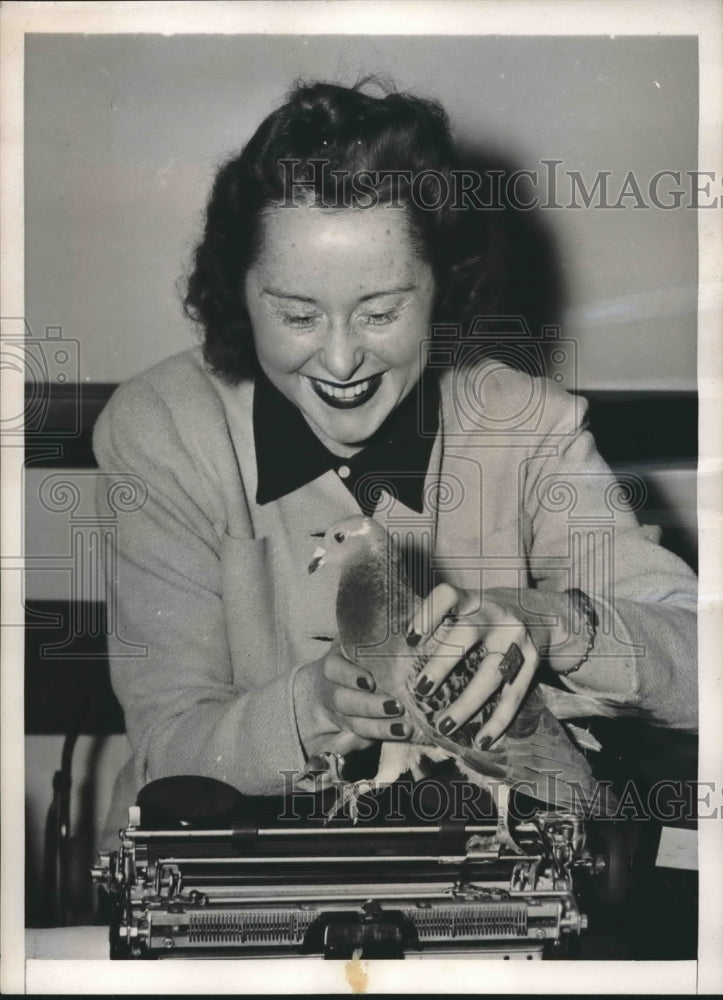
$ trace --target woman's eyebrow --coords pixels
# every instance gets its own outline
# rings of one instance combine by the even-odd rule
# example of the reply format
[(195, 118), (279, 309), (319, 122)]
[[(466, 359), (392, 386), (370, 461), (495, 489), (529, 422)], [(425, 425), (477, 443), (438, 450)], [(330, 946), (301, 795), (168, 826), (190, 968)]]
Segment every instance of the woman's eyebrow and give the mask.
[(418, 285), (412, 284), (413, 285), (399, 286), (387, 289), (376, 291), (360, 297), (359, 302), (363, 302), (378, 297), (394, 294), (399, 294), (415, 290)]
[[(317, 304), (314, 298), (297, 294), (289, 293), (273, 288), (267, 287), (262, 289), (262, 294), (270, 295), (276, 298), (303, 302), (313, 304)], [(364, 302), (375, 298), (393, 294), (405, 293), (416, 289), (418, 285), (398, 286), (369, 293), (359, 298), (358, 302)]]
[(298, 294), (286, 293), (276, 289), (270, 288), (263, 288), (262, 293), (276, 298), (285, 299), (290, 299), (307, 303), (316, 304), (316, 300), (311, 297), (304, 296)]

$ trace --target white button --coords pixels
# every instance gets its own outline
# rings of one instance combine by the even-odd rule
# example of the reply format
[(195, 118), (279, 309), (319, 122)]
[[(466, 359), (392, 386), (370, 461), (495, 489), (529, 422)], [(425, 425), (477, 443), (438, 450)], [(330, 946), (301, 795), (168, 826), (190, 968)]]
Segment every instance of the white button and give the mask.
[(350, 468), (346, 465), (342, 465), (338, 470), (338, 474), (340, 478), (345, 479), (349, 477), (351, 473)]

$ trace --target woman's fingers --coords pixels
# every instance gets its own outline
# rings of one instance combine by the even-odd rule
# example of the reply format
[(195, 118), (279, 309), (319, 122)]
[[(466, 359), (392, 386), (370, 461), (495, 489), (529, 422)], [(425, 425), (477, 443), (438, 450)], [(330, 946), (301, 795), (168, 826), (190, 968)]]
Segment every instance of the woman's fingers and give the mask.
[[(457, 664), (477, 646), (483, 656), (475, 665), (475, 673), (459, 697), (436, 717), (436, 724), (440, 734), (449, 735), (470, 718), (501, 688), (498, 702), (489, 718), (476, 736), (477, 744), (482, 749), (489, 747), (507, 728), (518, 710), (538, 667), (539, 655), (526, 627), (515, 614), (496, 602), (483, 600), (477, 594), (442, 584), (433, 589), (413, 617), (407, 635), (407, 643), (414, 648), (424, 643), (425, 664), (416, 681), (416, 691), (424, 697), (433, 695)], [(447, 618), (447, 628), (439, 628)]]
[(355, 716), (344, 716), (347, 727), (362, 738), (373, 741), (404, 741), (409, 739), (412, 730), (410, 724), (402, 718), (394, 721)]
[(396, 718), (404, 714), (404, 708), (395, 698), (386, 696), (382, 693), (369, 694), (344, 687), (338, 686), (334, 692), (334, 706), (337, 711), (348, 716), (383, 719)]
[(405, 717), (403, 706), (395, 699), (380, 693), (367, 693), (336, 685), (333, 695), (334, 710), (343, 720), (344, 726), (363, 738), (370, 740), (401, 740), (408, 739), (411, 733), (410, 721)]
[(343, 727), (368, 740), (406, 740), (411, 734), (411, 726), (404, 714), (404, 708), (398, 701), (384, 692), (373, 690), (374, 684), (370, 674), (344, 658), (341, 654), (331, 652), (325, 657), (324, 674), (333, 685), (331, 697), (333, 711), (343, 723)]
[(442, 583), (435, 587), (422, 602), (409, 624), (406, 639), (408, 645), (414, 647), (430, 636), (450, 613), (463, 614), (472, 606), (472, 595), (465, 591), (460, 590), (446, 583)]
[(423, 696), (428, 696), (434, 693), (445, 678), (456, 665), (480, 640), (479, 627), (457, 621), (440, 637), (436, 637), (436, 641), (415, 684), (416, 692)]
[[(525, 638), (525, 631), (519, 626), (513, 629), (507, 628), (492, 628), (481, 643), (476, 632), (476, 640), (479, 644), (480, 659), (474, 675), (458, 698), (454, 701), (445, 715), (454, 721), (454, 726), (445, 725), (445, 734), (449, 733), (476, 713), (492, 696), (505, 681), (511, 678), (511, 671), (518, 672), (524, 661), (519, 649)], [(425, 667), (424, 674), (436, 681), (444, 668), (444, 662), (438, 661), (436, 652)], [(438, 725), (445, 723), (446, 719), (439, 718)], [(472, 642), (470, 648), (476, 643)]]
[(325, 656), (324, 667), (324, 673), (328, 680), (344, 687), (353, 688), (366, 692), (373, 692), (376, 686), (374, 679), (369, 672), (348, 660), (340, 653), (332, 650)]
[[(485, 655), (475, 674), (459, 697), (436, 718), (436, 726), (442, 735), (450, 735), (459, 726), (475, 715), (499, 688), (503, 686), (499, 701), (491, 717), (478, 735), (479, 739), (489, 735), (491, 741), (497, 738), (512, 719), (535, 673), (538, 661), (536, 648), (529, 640), (520, 636), (517, 641), (510, 643), (508, 634), (508, 649), (491, 651)], [(498, 715), (502, 705), (502, 714)]]
[(539, 660), (538, 651), (533, 642), (528, 638), (519, 648), (522, 662), (513, 678), (504, 684), (499, 701), (492, 714), (476, 735), (476, 743), (479, 749), (486, 750), (503, 734), (514, 718), (527, 692), (535, 674)]
[(381, 693), (367, 694), (363, 692), (337, 686), (333, 697), (335, 710), (343, 717), (346, 727), (365, 739), (374, 740), (407, 739), (411, 733), (411, 727), (404, 713), (403, 706), (395, 699)]

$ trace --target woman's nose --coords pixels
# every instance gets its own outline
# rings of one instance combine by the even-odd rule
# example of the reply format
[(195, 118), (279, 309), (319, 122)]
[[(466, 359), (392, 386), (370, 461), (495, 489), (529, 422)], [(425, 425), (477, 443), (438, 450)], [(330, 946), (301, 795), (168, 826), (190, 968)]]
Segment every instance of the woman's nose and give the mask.
[(363, 363), (364, 357), (363, 349), (354, 336), (353, 332), (345, 325), (340, 324), (329, 331), (321, 348), (321, 360), (326, 370), (336, 381), (343, 382), (350, 380)]

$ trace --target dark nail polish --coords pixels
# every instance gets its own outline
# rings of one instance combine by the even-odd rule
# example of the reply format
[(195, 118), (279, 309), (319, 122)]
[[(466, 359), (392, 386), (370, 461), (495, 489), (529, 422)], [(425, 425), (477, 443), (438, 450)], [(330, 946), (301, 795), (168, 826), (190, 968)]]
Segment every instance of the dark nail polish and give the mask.
[(402, 714), (402, 709), (399, 703), (394, 699), (389, 699), (383, 703), (383, 707), (385, 714), (390, 716)]
[(480, 740), (478, 744), (479, 749), (483, 751), (488, 749), (492, 741), (492, 736), (487, 735)]
[(447, 735), (455, 728), (455, 724), (454, 720), (448, 717), (443, 718), (437, 727), (439, 732), (443, 735)]
[(427, 695), (431, 690), (433, 686), (433, 682), (427, 677), (421, 676), (416, 685), (416, 692), (423, 696)]
[(366, 677), (360, 676), (356, 678), (356, 683), (359, 688), (365, 691), (371, 691), (372, 689), (370, 684)]
[(403, 723), (393, 723), (390, 727), (390, 731), (393, 736), (399, 737), (403, 737), (405, 734)]
[(421, 634), (420, 634), (413, 630), (412, 630), (407, 634), (406, 639), (407, 645), (413, 648), (417, 646), (422, 638)]

